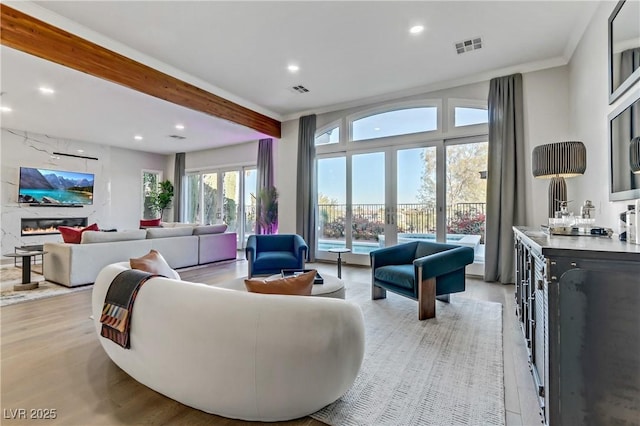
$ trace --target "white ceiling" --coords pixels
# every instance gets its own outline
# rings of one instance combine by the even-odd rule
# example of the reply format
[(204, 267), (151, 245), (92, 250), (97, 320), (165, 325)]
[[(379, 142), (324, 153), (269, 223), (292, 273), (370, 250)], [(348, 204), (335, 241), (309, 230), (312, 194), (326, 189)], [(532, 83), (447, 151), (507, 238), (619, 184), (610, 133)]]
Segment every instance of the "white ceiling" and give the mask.
[[(7, 4), (84, 37), (240, 104), (283, 121), (310, 112), (321, 112), (379, 99), (485, 79), (504, 71), (522, 71), (566, 64), (598, 3), (582, 1), (480, 1), (460, 2), (410, 1), (293, 2), (247, 1), (225, 2), (217, 1), (42, 1), (35, 4), (22, 2)], [(3, 104), (14, 103), (12, 113), (2, 115), (2, 126), (162, 153), (196, 150), (257, 139), (263, 135), (65, 68), (3, 47), (1, 53)], [(483, 49), (459, 55), (455, 51), (454, 42), (481, 36)], [(179, 133), (172, 126), (179, 121), (185, 124), (186, 141), (175, 142), (166, 136)], [(47, 100), (35, 91), (39, 83), (53, 85), (57, 93)], [(417, 36), (408, 33), (409, 26), (423, 24), (426, 30)], [(311, 92), (296, 94), (290, 88), (301, 83)], [(286, 70), (290, 62), (301, 66), (295, 75)], [(132, 134), (141, 133), (146, 139), (134, 145)]]

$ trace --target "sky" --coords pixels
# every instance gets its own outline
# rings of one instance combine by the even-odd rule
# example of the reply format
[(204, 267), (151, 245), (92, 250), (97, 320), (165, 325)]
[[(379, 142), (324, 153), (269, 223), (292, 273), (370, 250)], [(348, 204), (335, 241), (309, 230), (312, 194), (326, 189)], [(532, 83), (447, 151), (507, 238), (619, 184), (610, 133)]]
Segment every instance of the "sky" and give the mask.
[[(384, 153), (353, 154), (352, 165), (353, 178), (352, 182), (353, 194), (353, 204), (384, 204), (385, 191), (384, 182)], [(421, 183), (421, 179), (424, 162), (419, 153), (428, 148), (419, 148), (398, 151), (398, 187), (397, 191), (398, 203), (417, 203), (417, 196)], [(318, 193), (325, 195), (341, 204), (346, 204), (346, 157), (341, 157), (322, 159), (318, 160)]]

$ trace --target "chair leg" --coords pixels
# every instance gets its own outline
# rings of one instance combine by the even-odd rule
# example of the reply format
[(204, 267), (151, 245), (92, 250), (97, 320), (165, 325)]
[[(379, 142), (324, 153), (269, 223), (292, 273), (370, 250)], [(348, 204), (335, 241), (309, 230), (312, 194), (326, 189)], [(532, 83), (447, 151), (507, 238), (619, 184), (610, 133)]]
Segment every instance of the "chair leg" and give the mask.
[(446, 303), (450, 303), (450, 294), (443, 294), (445, 295), (436, 296), (436, 300), (437, 299), (441, 301)]
[(435, 305), (436, 281), (435, 277), (420, 281), (418, 298), (419, 310), (419, 320), (423, 320), (433, 318), (436, 316)]
[(372, 300), (384, 299), (387, 297), (386, 294), (386, 289), (376, 286), (372, 284)]

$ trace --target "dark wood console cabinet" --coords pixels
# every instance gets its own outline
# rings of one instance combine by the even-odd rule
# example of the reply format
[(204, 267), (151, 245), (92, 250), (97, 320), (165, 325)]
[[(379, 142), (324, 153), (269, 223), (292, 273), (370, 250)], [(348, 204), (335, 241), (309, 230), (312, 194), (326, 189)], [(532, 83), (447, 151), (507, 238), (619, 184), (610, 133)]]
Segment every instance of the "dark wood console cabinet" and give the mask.
[(611, 238), (582, 236), (550, 236), (534, 228), (514, 227), (516, 259), (516, 314), (520, 323), (529, 353), (529, 362), (541, 409), (542, 422), (549, 425), (640, 425), (640, 245), (627, 244)]

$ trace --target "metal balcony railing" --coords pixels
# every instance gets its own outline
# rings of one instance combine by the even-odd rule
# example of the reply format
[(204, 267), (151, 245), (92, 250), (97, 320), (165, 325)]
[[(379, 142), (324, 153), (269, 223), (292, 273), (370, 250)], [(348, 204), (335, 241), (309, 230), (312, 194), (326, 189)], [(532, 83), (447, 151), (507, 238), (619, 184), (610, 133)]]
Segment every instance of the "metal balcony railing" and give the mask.
[[(458, 203), (448, 206), (446, 215), (447, 233), (480, 235), (484, 240), (485, 216), (485, 209), (486, 203)], [(436, 206), (421, 203), (397, 204), (395, 219), (399, 233), (408, 233), (431, 234), (436, 232)], [(378, 234), (384, 234), (385, 214), (385, 204), (355, 204), (351, 206), (352, 218), (353, 238), (357, 240), (369, 240), (376, 239)], [(344, 204), (318, 204), (319, 224), (322, 231), (322, 237), (331, 239), (344, 238), (347, 212), (348, 205)]]

